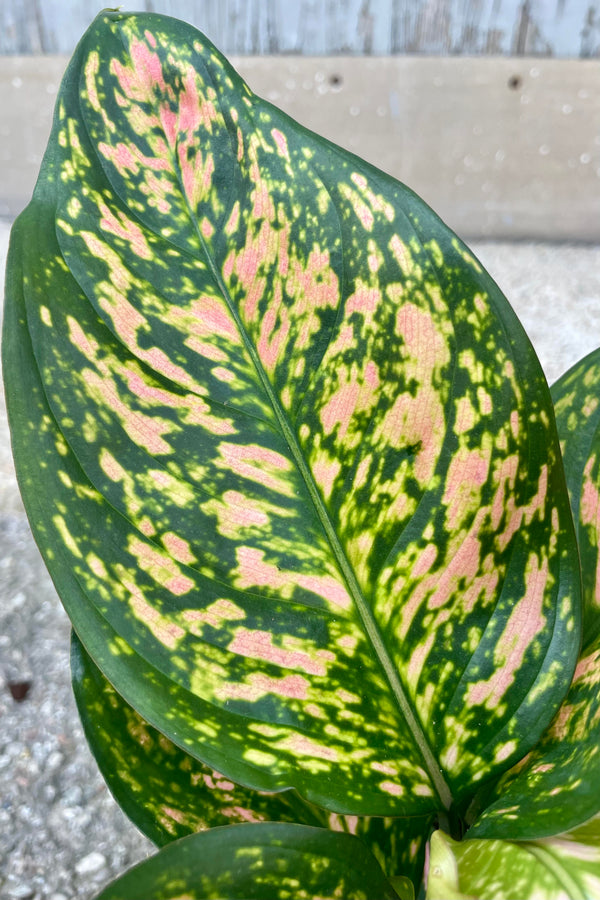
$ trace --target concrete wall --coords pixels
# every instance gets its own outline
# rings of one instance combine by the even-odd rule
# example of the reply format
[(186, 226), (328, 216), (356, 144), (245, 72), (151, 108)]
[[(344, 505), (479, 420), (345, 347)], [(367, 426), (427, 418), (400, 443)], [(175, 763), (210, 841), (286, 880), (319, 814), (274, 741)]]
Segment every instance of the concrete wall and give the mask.
[[(313, 130), (334, 140), (408, 184), (466, 239), (480, 238), (600, 241), (600, 0), (137, 0), (130, 7), (168, 13), (195, 23), (233, 60), (252, 88)], [(54, 100), (68, 56), (72, 48), (105, 0), (0, 0), (0, 216), (13, 217), (30, 197), (49, 132)]]
[[(307, 126), (342, 145), (410, 185), (464, 238), (490, 238), (600, 241), (600, 62), (544, 59), (395, 57), (376, 58), (322, 57), (255, 57), (233, 58), (234, 63), (256, 93), (270, 100)], [(0, 57), (0, 216), (14, 216), (29, 200), (47, 139), (56, 94), (67, 59), (63, 57)]]

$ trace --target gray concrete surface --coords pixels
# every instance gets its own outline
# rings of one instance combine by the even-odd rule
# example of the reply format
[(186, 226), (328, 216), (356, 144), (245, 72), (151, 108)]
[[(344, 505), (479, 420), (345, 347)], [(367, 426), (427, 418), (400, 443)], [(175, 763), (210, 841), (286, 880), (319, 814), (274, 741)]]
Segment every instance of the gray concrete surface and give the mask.
[[(304, 125), (341, 145), (407, 184), (432, 205), (456, 232), (468, 239), (600, 241), (600, 64), (590, 60), (578, 60), (445, 57), (251, 57), (231, 59), (256, 94), (274, 103)], [(10, 217), (22, 208), (31, 194), (49, 134), (53, 107), (67, 60), (63, 57), (0, 57), (0, 92), (2, 111), (0, 126), (0, 216)]]
[[(68, 668), (68, 623), (31, 538), (17, 490), (10, 455), (3, 399), (0, 404), (0, 896), (4, 900), (90, 900), (102, 884), (148, 853), (151, 846), (122, 815), (106, 789), (84, 742), (71, 693)], [(576, 360), (600, 343), (600, 246), (572, 246), (545, 244), (481, 244), (471, 246), (504, 290), (529, 332), (549, 379), (553, 380)], [(30, 691), (22, 702), (14, 702), (7, 685), (15, 681), (31, 681)], [(3, 274), (8, 234), (8, 225), (0, 220), (0, 270)]]

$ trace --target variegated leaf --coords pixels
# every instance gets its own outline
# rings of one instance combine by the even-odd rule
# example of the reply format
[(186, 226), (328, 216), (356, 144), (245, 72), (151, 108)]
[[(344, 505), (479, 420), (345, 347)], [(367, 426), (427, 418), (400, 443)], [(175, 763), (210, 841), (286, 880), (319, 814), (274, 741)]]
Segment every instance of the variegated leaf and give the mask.
[(566, 477), (577, 534), (581, 561), (584, 611), (583, 616), (582, 645), (584, 650), (593, 644), (600, 633), (600, 567), (599, 563), (600, 545), (600, 350), (595, 350), (577, 363), (553, 385), (551, 392), (554, 403)]
[(505, 300), (475, 259), (419, 199), (391, 178), (306, 131), (251, 92), (202, 34), (167, 17), (103, 13), (80, 43), (59, 94), (54, 129), (32, 204), (16, 224), (10, 252), (4, 350), (9, 409), (21, 488), (36, 537), (82, 643), (128, 703), (166, 736), (227, 777), (258, 790), (295, 787), (303, 797), (340, 813), (418, 816), (469, 799), (474, 785), (499, 773), (534, 746), (565, 694), (579, 643), (579, 580), (576, 550), (547, 387), (532, 349)]
[(335, 815), (303, 801), (294, 791), (286, 791), (275, 794), (248, 790), (233, 783), (187, 754), (150, 725), (124, 701), (95, 665), (73, 632), (71, 652), (71, 667), (74, 692), (87, 739), (102, 773), (120, 806), (144, 834), (159, 845), (207, 828), (235, 823), (268, 821), (289, 822), (321, 827), (356, 835), (367, 845), (389, 877), (407, 876), (418, 886), (422, 879), (426, 845), (433, 825), (431, 817), (404, 819), (383, 819)]
[(96, 900), (184, 900), (202, 900), (212, 898), (223, 900), (311, 900), (324, 900), (414, 900), (411, 886), (398, 879), (396, 891), (385, 877), (374, 858), (362, 843), (352, 836), (301, 825), (267, 823), (219, 827), (170, 843), (154, 856), (135, 867), (100, 893)]
[(529, 842), (518, 842), (495, 840), (466, 840), (457, 843), (439, 830), (432, 837), (426, 900), (596, 900), (600, 895), (600, 819), (596, 817), (575, 830), (555, 837)]
[[(95, 665), (73, 632), (71, 650), (71, 674), (76, 701), (87, 739), (101, 771), (118, 803), (141, 831), (158, 845), (163, 845), (175, 839), (212, 827), (246, 822), (277, 821), (327, 827), (329, 814), (302, 801), (290, 791), (273, 794), (253, 791), (237, 786), (186, 753), (145, 722), (120, 696)], [(342, 831), (342, 817), (337, 817)]]
[(551, 835), (575, 827), (600, 811), (600, 605), (600, 569), (598, 565), (600, 542), (600, 351), (595, 351), (578, 363), (555, 384), (552, 390), (568, 485), (579, 541), (583, 581), (584, 623), (582, 649), (571, 688), (551, 726), (539, 744), (516, 766), (502, 777), (487, 801), (488, 807), (475, 823), (472, 833), (477, 836), (499, 838), (532, 838)]

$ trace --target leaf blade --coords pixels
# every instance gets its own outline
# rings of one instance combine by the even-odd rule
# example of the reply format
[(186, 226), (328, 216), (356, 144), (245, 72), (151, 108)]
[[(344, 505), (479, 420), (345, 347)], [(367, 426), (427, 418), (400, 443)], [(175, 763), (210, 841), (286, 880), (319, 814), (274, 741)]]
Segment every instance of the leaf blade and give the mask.
[(407, 877), (418, 885), (422, 878), (426, 844), (433, 824), (431, 819), (373, 819), (337, 816), (303, 801), (292, 791), (271, 793), (252, 791), (234, 784), (177, 747), (150, 725), (120, 697), (94, 664), (73, 632), (71, 650), (71, 672), (76, 701), (88, 743), (111, 792), (123, 810), (140, 830), (158, 846), (208, 828), (250, 822), (285, 822), (324, 828), (357, 836), (369, 848), (388, 877)]
[(483, 837), (506, 838), (511, 836), (523, 839), (549, 836), (574, 827), (594, 816), (600, 808), (596, 787), (600, 776), (600, 740), (598, 683), (600, 679), (600, 607), (598, 603), (598, 566), (600, 533), (597, 521), (600, 443), (597, 387), (600, 375), (599, 351), (593, 351), (561, 377), (552, 389), (572, 509), (577, 529), (582, 569), (583, 595), (583, 645), (570, 689), (556, 717), (538, 745), (524, 760), (500, 779), (488, 801), (488, 807), (473, 825), (473, 834)]
[[(135, 867), (103, 891), (96, 900), (141, 900), (150, 896), (158, 900), (172, 900), (183, 895), (190, 898), (213, 898), (255, 900), (274, 900), (290, 896), (290, 889), (297, 898), (332, 898), (342, 896), (349, 899), (395, 900), (398, 896), (379, 868), (375, 860), (362, 844), (351, 836), (303, 826), (273, 824), (226, 826), (183, 838), (166, 846), (155, 856)], [(410, 900), (411, 895), (407, 892), (399, 896)]]
[(571, 900), (593, 900), (597, 895), (600, 884), (600, 832), (599, 821), (597, 817), (573, 831), (533, 842), (518, 842), (476, 839), (456, 842), (440, 831), (432, 836), (430, 873), (426, 897), (430, 900), (465, 900), (474, 896), (487, 900), (556, 900), (567, 897)]
[[(52, 554), (65, 549), (85, 595), (76, 630), (119, 690), (122, 668), (90, 629), (114, 635), (193, 707), (196, 700), (217, 735), (227, 723), (238, 741), (219, 768), (255, 787), (298, 787), (303, 795), (340, 812), (417, 815), (449, 804), (448, 781), (458, 796), (471, 790), (471, 781), (500, 771), (534, 742), (564, 692), (557, 673), (570, 674), (577, 631), (577, 587), (564, 508), (545, 502), (562, 479), (539, 366), (495, 286), (427, 208), (402, 186), (308, 133), (251, 94), (207, 43), (194, 71), (188, 62), (194, 45), (164, 38), (184, 34), (170, 19), (117, 15), (100, 17), (82, 46), (58, 106), (52, 159), (57, 231), (39, 236), (54, 285), (70, 302), (48, 308), (39, 266), (36, 284), (26, 284), (27, 324), (56, 442), (65, 450), (51, 491), (66, 510), (77, 505), (77, 536), (63, 517), (53, 524)], [(179, 720), (158, 721), (170, 736), (195, 733), (181, 703)], [(472, 348), (494, 345), (501, 372), (487, 370)], [(220, 738), (210, 734), (193, 751), (206, 761), (215, 761)], [(204, 181), (210, 154), (224, 163), (211, 194)], [(150, 703), (140, 682), (127, 696), (145, 717)], [(105, 530), (108, 560), (87, 517)], [(189, 122), (215, 140), (205, 152)], [(224, 85), (219, 112), (209, 91)], [(204, 176), (190, 182), (190, 158)], [(477, 735), (473, 722), (483, 715), (487, 727)], [(507, 513), (500, 502), (507, 491), (514, 503)], [(189, 102), (203, 88), (206, 104)], [(532, 467), (519, 476), (520, 458)], [(566, 543), (556, 552), (557, 529)], [(505, 580), (497, 591), (496, 568)]]

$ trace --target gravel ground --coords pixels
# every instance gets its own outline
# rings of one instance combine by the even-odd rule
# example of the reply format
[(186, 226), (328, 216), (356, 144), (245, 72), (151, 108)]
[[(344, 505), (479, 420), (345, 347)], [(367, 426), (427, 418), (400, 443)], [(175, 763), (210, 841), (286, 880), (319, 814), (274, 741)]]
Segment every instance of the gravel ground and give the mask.
[[(123, 816), (107, 791), (84, 741), (71, 693), (68, 658), (69, 626), (30, 534), (16, 487), (10, 456), (4, 404), (0, 399), (0, 722), (0, 896), (4, 900), (90, 900), (106, 882), (151, 851), (151, 845)], [(597, 344), (600, 333), (600, 248), (546, 245), (472, 244), (473, 249), (504, 290), (530, 334), (550, 382)], [(0, 221), (0, 279), (4, 267), (9, 225)], [(23, 700), (13, 699), (12, 692), (28, 689)]]

